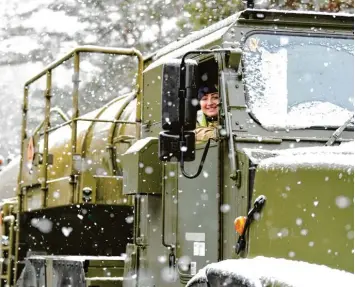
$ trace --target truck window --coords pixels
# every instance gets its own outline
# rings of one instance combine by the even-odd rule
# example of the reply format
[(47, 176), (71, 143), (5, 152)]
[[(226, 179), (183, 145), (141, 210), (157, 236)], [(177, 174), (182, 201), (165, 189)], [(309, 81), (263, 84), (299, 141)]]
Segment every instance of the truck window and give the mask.
[(291, 129), (304, 128), (315, 126), (341, 126), (350, 116), (354, 109), (353, 104), (354, 87), (353, 83), (354, 71), (353, 39), (347, 38), (334, 38), (316, 35), (312, 36), (307, 35), (263, 34), (252, 34), (245, 40), (243, 60), (247, 103), (253, 116), (266, 128), (287, 128)]

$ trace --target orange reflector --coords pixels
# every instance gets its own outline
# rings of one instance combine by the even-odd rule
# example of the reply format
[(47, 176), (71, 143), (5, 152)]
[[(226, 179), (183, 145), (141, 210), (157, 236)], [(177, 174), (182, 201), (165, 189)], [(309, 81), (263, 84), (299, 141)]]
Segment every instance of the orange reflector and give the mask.
[(234, 222), (234, 226), (237, 233), (240, 235), (242, 234), (244, 229), (247, 218), (246, 216), (240, 216), (236, 218)]

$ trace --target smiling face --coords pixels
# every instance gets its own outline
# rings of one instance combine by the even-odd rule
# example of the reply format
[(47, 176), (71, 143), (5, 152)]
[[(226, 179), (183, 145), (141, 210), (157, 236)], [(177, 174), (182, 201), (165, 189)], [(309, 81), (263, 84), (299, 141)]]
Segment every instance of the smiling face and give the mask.
[(218, 93), (208, 93), (210, 94), (206, 94), (201, 98), (200, 103), (201, 109), (204, 114), (209, 117), (217, 117), (218, 115), (219, 95)]

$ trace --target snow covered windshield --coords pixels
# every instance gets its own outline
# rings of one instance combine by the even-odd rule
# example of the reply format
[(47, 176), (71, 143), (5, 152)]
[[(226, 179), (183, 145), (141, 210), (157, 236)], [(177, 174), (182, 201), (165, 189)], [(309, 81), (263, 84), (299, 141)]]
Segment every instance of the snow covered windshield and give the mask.
[(251, 34), (246, 40), (243, 58), (247, 104), (252, 115), (266, 128), (284, 128), (293, 129), (317, 126), (341, 126), (351, 115), (354, 109), (353, 103), (354, 93), (354, 59), (353, 54), (354, 48), (353, 39), (341, 38), (329, 38), (318, 36), (260, 34)]

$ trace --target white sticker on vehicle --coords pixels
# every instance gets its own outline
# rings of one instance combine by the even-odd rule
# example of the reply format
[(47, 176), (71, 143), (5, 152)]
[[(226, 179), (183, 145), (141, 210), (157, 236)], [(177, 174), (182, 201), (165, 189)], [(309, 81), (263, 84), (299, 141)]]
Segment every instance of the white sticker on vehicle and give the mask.
[(205, 256), (205, 242), (194, 242), (193, 249), (193, 255), (196, 256)]
[(197, 263), (196, 262), (192, 262), (190, 263), (191, 269), (190, 267), (191, 275), (195, 275), (197, 272)]
[(200, 241), (204, 242), (205, 240), (205, 233), (196, 233), (186, 232), (185, 235), (185, 240), (188, 241)]

